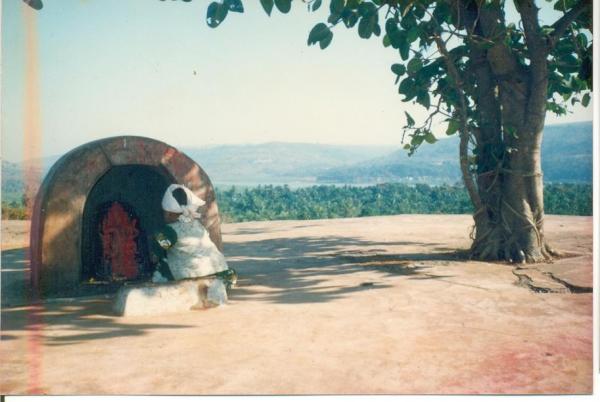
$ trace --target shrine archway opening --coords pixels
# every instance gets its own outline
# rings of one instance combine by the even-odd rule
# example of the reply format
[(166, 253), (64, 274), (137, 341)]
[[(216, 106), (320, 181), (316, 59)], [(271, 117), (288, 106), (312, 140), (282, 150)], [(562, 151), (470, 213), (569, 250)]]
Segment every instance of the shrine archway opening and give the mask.
[(123, 165), (113, 167), (98, 180), (88, 195), (84, 209), (82, 227), (82, 280), (87, 281), (140, 280), (146, 279), (152, 274), (148, 251), (149, 237), (164, 224), (161, 201), (165, 189), (174, 181), (163, 168), (141, 165)]

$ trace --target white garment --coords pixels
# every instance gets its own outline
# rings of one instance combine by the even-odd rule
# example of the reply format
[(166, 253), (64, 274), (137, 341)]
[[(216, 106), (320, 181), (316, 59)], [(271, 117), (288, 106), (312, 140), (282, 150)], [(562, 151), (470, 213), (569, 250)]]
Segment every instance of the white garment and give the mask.
[(169, 224), (177, 233), (177, 241), (173, 247), (169, 249), (167, 259), (170, 270), (175, 280), (188, 278), (201, 277), (214, 274), (228, 269), (225, 258), (215, 245), (211, 240), (208, 232), (197, 219), (189, 220), (181, 214), (177, 222)]
[[(171, 184), (164, 193), (161, 204), (163, 210), (175, 213), (181, 213), (189, 220), (200, 217), (200, 214), (196, 212), (199, 207), (205, 205), (205, 202), (194, 194), (190, 189), (182, 185), (176, 184)], [(179, 188), (185, 192), (187, 199), (187, 205), (180, 205), (173, 196), (172, 192)]]

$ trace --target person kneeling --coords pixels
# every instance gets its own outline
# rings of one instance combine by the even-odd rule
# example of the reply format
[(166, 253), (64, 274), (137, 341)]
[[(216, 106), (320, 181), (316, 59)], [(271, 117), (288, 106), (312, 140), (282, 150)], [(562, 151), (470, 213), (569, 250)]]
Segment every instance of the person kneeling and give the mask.
[(215, 277), (219, 279), (222, 284), (229, 288), (235, 285), (237, 278), (235, 270), (229, 268), (224, 256), (211, 240), (208, 232), (199, 221), (201, 215), (197, 209), (206, 203), (194, 194), (191, 190), (182, 185), (172, 184), (167, 189), (162, 200), (162, 208), (166, 225), (154, 234), (152, 241), (152, 259), (157, 266), (152, 278), (153, 282), (163, 282), (193, 278)]

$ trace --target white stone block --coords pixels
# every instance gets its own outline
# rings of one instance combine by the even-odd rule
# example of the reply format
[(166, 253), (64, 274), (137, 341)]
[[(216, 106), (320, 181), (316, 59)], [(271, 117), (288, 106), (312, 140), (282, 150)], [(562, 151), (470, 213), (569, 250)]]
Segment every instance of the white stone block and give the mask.
[[(113, 303), (113, 311), (117, 314), (123, 316), (144, 316), (183, 312), (189, 311), (193, 307), (199, 308), (212, 306), (224, 303), (227, 299), (226, 292), (224, 300), (220, 290), (223, 285), (220, 279), (190, 279), (174, 282), (155, 284), (150, 283), (142, 285), (124, 286), (118, 291)], [(210, 287), (214, 288), (211, 294), (211, 301), (207, 302), (207, 294)]]
[(211, 306), (217, 306), (222, 305), (226, 303), (228, 299), (226, 289), (226, 287), (221, 279), (217, 279), (210, 283), (206, 291), (207, 296), (206, 305)]

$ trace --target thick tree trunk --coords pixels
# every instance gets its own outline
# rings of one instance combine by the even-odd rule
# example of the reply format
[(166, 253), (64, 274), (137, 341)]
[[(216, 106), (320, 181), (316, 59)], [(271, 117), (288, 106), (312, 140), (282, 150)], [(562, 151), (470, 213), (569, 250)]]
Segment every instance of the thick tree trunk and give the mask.
[[(462, 123), (460, 158), (465, 185), (475, 208), (472, 256), (479, 259), (536, 262), (558, 255), (547, 244), (544, 233), (543, 178), (541, 168), (541, 146), (548, 92), (548, 58), (550, 50), (575, 18), (592, 5), (590, 0), (582, 0), (553, 25), (554, 30), (550, 36), (545, 35), (539, 24), (538, 9), (534, 0), (513, 0), (521, 19), (528, 62), (524, 63), (506, 43), (494, 39), (505, 35), (506, 24), (498, 2), (495, 7), (482, 6), (483, 3), (470, 0), (454, 0), (458, 28), (467, 30), (470, 59), (469, 72), (476, 85), (469, 95), (473, 101), (474, 109), (467, 110), (466, 91), (443, 42), (438, 38), (438, 48), (445, 57), (448, 65), (448, 74), (453, 77), (460, 102), (455, 107)], [(465, 140), (471, 134), (475, 136), (477, 177), (475, 181), (465, 163), (468, 158)], [(476, 44), (475, 37), (484, 38), (495, 44), (488, 49)], [(468, 125), (469, 118), (477, 123)]]
[[(470, 47), (473, 73), (477, 83), (475, 97), (479, 125), (475, 136), (477, 152), (477, 184), (479, 203), (474, 214), (475, 226), (472, 249), (472, 257), (482, 259), (535, 262), (551, 257), (544, 238), (543, 221), (543, 184), (540, 154), (545, 115), (548, 78), (547, 67), (547, 54), (543, 39), (540, 35), (535, 4), (530, 0), (516, 0), (516, 6), (522, 17), (531, 64), (524, 67), (505, 44), (499, 43), (486, 51), (475, 45)], [(492, 38), (499, 34), (497, 22), (504, 18), (496, 8), (479, 8), (472, 2), (461, 2), (466, 21), (476, 35)], [(467, 13), (473, 7), (478, 13)]]
[[(541, 168), (541, 145), (543, 124), (528, 126), (538, 126), (539, 130), (532, 132), (523, 127), (513, 136), (508, 136), (505, 140), (505, 147), (511, 151), (506, 153), (503, 165), (496, 170), (497, 174), (496, 178), (498, 187), (501, 191), (492, 193), (488, 192), (482, 198), (482, 212), (474, 215), (475, 233), (471, 252), (474, 258), (493, 260), (501, 259), (513, 262), (536, 262), (549, 259), (556, 254), (547, 244), (544, 233), (543, 178)], [(486, 192), (485, 180), (479, 180), (479, 192)], [(482, 164), (486, 163), (483, 159)]]

